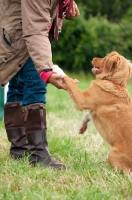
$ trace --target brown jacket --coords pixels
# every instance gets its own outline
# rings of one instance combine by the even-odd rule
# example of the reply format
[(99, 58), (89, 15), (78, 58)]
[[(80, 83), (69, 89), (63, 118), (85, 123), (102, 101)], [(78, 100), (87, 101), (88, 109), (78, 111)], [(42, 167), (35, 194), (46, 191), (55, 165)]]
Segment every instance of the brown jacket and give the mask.
[(0, 84), (3, 88), (9, 81), (24, 65), (29, 57), (31, 56), (38, 72), (39, 72), (46, 68), (51, 68), (53, 64), (52, 62), (52, 58), (51, 45), (48, 37), (49, 35), (49, 28), (51, 24), (55, 18), (58, 6), (58, 0), (37, 0), (39, 1), (31, 0), (0, 0)]

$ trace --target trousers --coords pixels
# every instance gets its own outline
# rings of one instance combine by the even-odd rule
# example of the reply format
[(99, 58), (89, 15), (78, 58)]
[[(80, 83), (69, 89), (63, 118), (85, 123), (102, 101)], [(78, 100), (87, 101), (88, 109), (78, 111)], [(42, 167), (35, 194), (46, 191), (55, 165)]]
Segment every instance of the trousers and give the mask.
[(22, 102), (22, 106), (25, 106), (31, 104), (38, 103), (42, 103), (46, 104), (46, 95), (45, 95), (47, 92), (47, 85), (40, 77), (31, 58), (30, 57), (22, 68), (9, 82), (7, 94), (7, 102), (11, 102), (20, 101)]

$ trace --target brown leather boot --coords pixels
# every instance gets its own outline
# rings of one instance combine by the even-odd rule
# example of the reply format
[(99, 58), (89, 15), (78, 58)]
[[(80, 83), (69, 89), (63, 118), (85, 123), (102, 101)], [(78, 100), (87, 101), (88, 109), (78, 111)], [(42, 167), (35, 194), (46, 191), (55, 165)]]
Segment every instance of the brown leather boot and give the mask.
[(50, 154), (48, 150), (48, 144), (46, 136), (46, 111), (44, 107), (44, 104), (40, 103), (36, 104), (32, 104), (25, 107), (24, 108), (24, 119), (25, 129), (29, 146), (30, 158), (30, 163), (34, 165), (35, 166), (36, 164), (40, 164), (46, 167), (50, 167), (58, 170), (62, 168), (66, 168), (67, 167), (63, 164), (56, 161)]
[(24, 157), (27, 152), (28, 148), (28, 145), (24, 128), (23, 117), (22, 109), (21, 104), (21, 102), (12, 102), (10, 103), (6, 103), (4, 106), (4, 118), (5, 128), (7, 133), (8, 139), (11, 143), (10, 151), (10, 155), (14, 158), (16, 159)]

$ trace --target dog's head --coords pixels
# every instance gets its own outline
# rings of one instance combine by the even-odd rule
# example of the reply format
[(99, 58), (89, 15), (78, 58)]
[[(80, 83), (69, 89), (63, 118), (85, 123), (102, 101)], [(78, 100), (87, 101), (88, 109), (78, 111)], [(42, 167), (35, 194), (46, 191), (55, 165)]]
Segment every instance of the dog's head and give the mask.
[(114, 51), (108, 54), (103, 58), (96, 58), (98, 57), (93, 58), (92, 63), (93, 66), (92, 71), (96, 76), (97, 79), (109, 80), (117, 84), (122, 85), (126, 85), (126, 84), (132, 75), (132, 63), (124, 57), (118, 53)]

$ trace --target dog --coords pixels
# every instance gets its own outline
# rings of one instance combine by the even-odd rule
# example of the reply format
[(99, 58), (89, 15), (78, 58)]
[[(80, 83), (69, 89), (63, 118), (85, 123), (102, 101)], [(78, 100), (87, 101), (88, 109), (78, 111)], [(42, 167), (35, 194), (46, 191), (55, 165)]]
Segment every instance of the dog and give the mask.
[(112, 147), (108, 155), (108, 162), (117, 170), (123, 171), (125, 174), (129, 174), (129, 172), (132, 172), (132, 99), (127, 89), (127, 84), (132, 75), (132, 63), (123, 56), (114, 50), (103, 58), (94, 57), (92, 61), (92, 71), (95, 75), (96, 79), (92, 81), (90, 87), (84, 91), (81, 91), (77, 86), (72, 79), (67, 76), (64, 76), (63, 81), (66, 87), (66, 89), (75, 104), (77, 109), (81, 111), (88, 110), (83, 120), (82, 125), (80, 129), (80, 134), (87, 130), (87, 124), (91, 119), (95, 127), (102, 137)]

